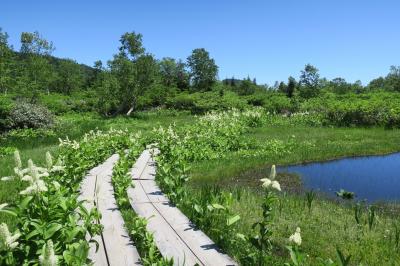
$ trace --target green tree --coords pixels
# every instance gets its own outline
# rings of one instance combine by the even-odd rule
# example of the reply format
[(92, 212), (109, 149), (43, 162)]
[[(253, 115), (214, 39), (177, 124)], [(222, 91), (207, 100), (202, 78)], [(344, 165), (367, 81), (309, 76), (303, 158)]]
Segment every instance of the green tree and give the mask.
[(287, 92), (287, 86), (283, 81), (281, 82), (280, 82), (278, 87), (278, 91), (286, 94)]
[(319, 92), (320, 92), (319, 87), (319, 76), (318, 69), (310, 64), (307, 64), (304, 69), (301, 72), (299, 83), (299, 88), (300, 96), (304, 98), (310, 98), (318, 96)]
[(84, 81), (82, 72), (78, 65), (75, 61), (67, 59), (68, 60), (64, 60), (60, 61), (60, 63), (58, 67), (58, 74), (56, 80), (56, 88), (59, 92), (67, 94), (71, 94), (71, 93), (74, 89), (78, 89), (82, 86)]
[(390, 69), (390, 71), (386, 78), (386, 85), (388, 89), (389, 90), (396, 91), (400, 91), (400, 66), (391, 66)]
[[(128, 116), (130, 113), (138, 108), (138, 99), (160, 82), (159, 65), (152, 55), (145, 53), (145, 49), (142, 45), (142, 35), (133, 32), (123, 34), (120, 40), (121, 44), (118, 55), (114, 55), (114, 59), (108, 62), (109, 72), (107, 71), (102, 77), (100, 87), (100, 94), (105, 95), (109, 97), (107, 106), (111, 108), (105, 112), (119, 113), (126, 112)], [(102, 99), (99, 104), (104, 104)]]
[(287, 96), (287, 97), (292, 98), (296, 87), (297, 85), (297, 81), (296, 83), (295, 77), (294, 79), (291, 75), (288, 79), (288, 83), (286, 92)]
[(254, 85), (250, 79), (242, 79), (244, 80), (240, 82), (240, 84), (237, 89), (237, 93), (240, 95), (250, 95), (255, 93), (255, 90), (256, 86)]
[(8, 43), (8, 36), (7, 32), (3, 32), (1, 27), (0, 29), (0, 90), (2, 90), (6, 95), (11, 85), (12, 81), (12, 77), (11, 72), (12, 74), (13, 57), (12, 50)]
[(193, 50), (191, 55), (187, 59), (187, 64), (190, 69), (190, 75), (191, 81), (193, 86), (196, 91), (206, 90), (210, 90), (215, 83), (217, 79), (218, 67), (215, 63), (214, 59), (210, 58), (209, 53), (203, 48), (199, 48)]
[(25, 32), (21, 33), (21, 47), (20, 51), (22, 56), (25, 61), (26, 66), (25, 70), (26, 78), (25, 76), (27, 89), (26, 93), (34, 100), (38, 94), (42, 90), (46, 90), (49, 94), (50, 82), (52, 76), (51, 69), (47, 56), (48, 58), (55, 49), (52, 43), (45, 40), (37, 31), (33, 33)]
[(139, 33), (135, 33), (134, 31), (132, 32), (127, 32), (122, 35), (120, 39), (121, 46), (119, 48), (120, 54), (121, 56), (129, 58), (133, 60), (137, 59), (137, 57), (142, 55), (145, 53), (145, 49), (143, 46), (142, 39), (143, 35)]
[(177, 63), (177, 85), (178, 89), (183, 90), (188, 90), (190, 85), (190, 76), (186, 69), (186, 65), (182, 60), (178, 60)]
[(178, 66), (176, 61), (172, 58), (167, 57), (162, 59), (159, 64), (160, 66), (160, 71), (162, 80), (162, 84), (168, 87), (177, 87), (178, 77)]
[(349, 83), (348, 84), (344, 78), (339, 77), (334, 79), (330, 82), (330, 87), (331, 87), (333, 92), (339, 94), (344, 94), (351, 91), (351, 86)]

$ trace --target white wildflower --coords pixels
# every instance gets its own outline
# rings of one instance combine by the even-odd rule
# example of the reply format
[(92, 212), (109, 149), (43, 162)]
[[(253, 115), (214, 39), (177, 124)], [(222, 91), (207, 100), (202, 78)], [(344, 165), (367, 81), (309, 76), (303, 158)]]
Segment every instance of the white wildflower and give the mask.
[(278, 181), (274, 180), (273, 182), (272, 180), (271, 187), (279, 191), (281, 191), (281, 189), (280, 185)]
[(269, 178), (272, 180), (275, 180), (276, 176), (276, 169), (275, 165), (272, 165)]
[(43, 246), (42, 253), (39, 257), (40, 265), (43, 266), (56, 266), (58, 262), (58, 259), (54, 251), (53, 243), (50, 239), (46, 242), (48, 243)]
[(272, 181), (268, 178), (264, 178), (259, 180), (263, 183), (262, 186), (262, 187), (267, 188), (271, 185)]
[(4, 223), (3, 222), (0, 226), (0, 251), (11, 250), (15, 249), (18, 245), (18, 242), (16, 241), (20, 236), (21, 234), (18, 232), (13, 235), (10, 232), (7, 225)]
[(52, 168), (53, 164), (53, 160), (52, 156), (48, 150), (46, 153), (46, 161), (47, 169), (50, 170)]
[(13, 177), (9, 176), (5, 177), (3, 177), (2, 176), (1, 181), (10, 181), (14, 179)]
[(32, 182), (30, 186), (29, 186), (24, 190), (19, 193), (22, 195), (27, 195), (36, 194), (47, 191), (48, 189), (44, 181), (40, 179), (37, 179)]
[(301, 233), (300, 235), (301, 231), (299, 227), (297, 227), (295, 233), (293, 234), (289, 237), (289, 241), (292, 242), (297, 245), (300, 246), (302, 242)]
[(263, 182), (262, 187), (265, 188), (270, 188), (270, 187), (279, 191), (281, 191), (281, 189), (280, 185), (278, 181), (274, 180), (273, 181), (268, 178), (264, 178), (259, 180), (262, 182)]
[(22, 167), (22, 164), (19, 151), (17, 150), (14, 151), (14, 156), (15, 166), (19, 169), (23, 168)]
[(6, 203), (2, 203), (4, 204), (0, 204), (0, 210), (1, 210), (8, 206), (8, 204)]
[(53, 181), (52, 183), (54, 187), (58, 192), (61, 186), (57, 181)]
[(55, 167), (54, 165), (50, 171), (53, 172), (60, 172), (65, 170), (65, 166), (57, 165), (55, 165)]

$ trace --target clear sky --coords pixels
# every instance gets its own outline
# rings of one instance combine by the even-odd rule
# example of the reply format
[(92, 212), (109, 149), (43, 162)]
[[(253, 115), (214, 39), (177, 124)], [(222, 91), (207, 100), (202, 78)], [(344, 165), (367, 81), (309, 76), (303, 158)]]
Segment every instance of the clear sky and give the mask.
[(10, 36), (9, 42), (18, 50), (20, 32), (37, 30), (47, 39), (53, 41), (56, 47), (55, 56), (71, 58), (81, 63), (92, 65), (95, 60), (109, 60), (117, 50), (120, 35), (128, 31), (134, 31), (144, 34), (144, 47), (158, 58), (167, 57), (186, 59), (193, 49), (202, 47), (207, 49), (220, 67), (219, 77), (256, 77), (258, 82), (272, 84), (277, 80), (286, 80), (289, 74), (297, 78), (305, 64), (310, 63), (318, 67), (322, 76), (330, 79), (340, 76), (350, 81), (360, 80), (365, 84), (375, 77), (388, 74), (390, 65), (400, 65), (400, 1), (392, 0), (317, 0), (283, 0), (279, 1), (257, 0), (179, 0), (106, 1), (98, 0), (68, 0), (61, 1), (51, 0), (0, 0), (0, 25)]

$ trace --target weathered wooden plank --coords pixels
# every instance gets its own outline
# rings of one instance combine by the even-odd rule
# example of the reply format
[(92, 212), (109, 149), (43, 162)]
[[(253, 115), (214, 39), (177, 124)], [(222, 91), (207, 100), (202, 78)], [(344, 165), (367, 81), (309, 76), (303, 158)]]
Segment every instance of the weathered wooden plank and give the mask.
[[(85, 200), (84, 207), (90, 210), (95, 207), (95, 199), (96, 179), (96, 175), (99, 171), (101, 167), (96, 167), (89, 171), (89, 172), (82, 181), (80, 191), (79, 200)], [(101, 236), (95, 236), (94, 239), (98, 242), (99, 246), (97, 252), (95, 243), (90, 243), (90, 247), (88, 256), (91, 261), (96, 265), (103, 266), (108, 266), (108, 263), (104, 247)], [(91, 240), (88, 234), (86, 237), (87, 241)]]
[(102, 216), (100, 222), (104, 227), (102, 234), (104, 241), (105, 248), (110, 266), (135, 265), (140, 264), (140, 257), (137, 251), (124, 227), (124, 221), (120, 212), (119, 211), (114, 195), (113, 187), (111, 181), (113, 165), (118, 161), (119, 156), (115, 154), (108, 159), (102, 166), (102, 170), (97, 174), (96, 195), (97, 206)]
[(154, 234), (155, 241), (163, 256), (174, 258), (175, 265), (181, 265), (183, 260), (187, 266), (196, 264), (203, 265), (238, 265), (230, 257), (220, 252), (213, 241), (201, 231), (196, 229), (185, 215), (177, 208), (169, 203), (168, 199), (164, 196), (154, 179), (156, 168), (153, 158), (149, 158), (144, 169), (139, 177), (133, 175), (135, 187), (128, 190), (132, 207), (139, 216), (149, 219), (147, 229)]
[(180, 238), (187, 244), (195, 255), (200, 258), (203, 265), (237, 265), (230, 257), (225, 254), (221, 253), (215, 243), (205, 234), (200, 230), (197, 229), (181, 211), (177, 208), (168, 204), (164, 203), (153, 203), (154, 206), (175, 231)]
[(151, 156), (149, 151), (147, 150), (145, 150), (139, 157), (131, 170), (131, 174), (134, 180), (140, 177), (148, 162)]
[(152, 203), (137, 203), (131, 202), (133, 208), (138, 215), (147, 219), (148, 220), (147, 227), (148, 231), (154, 234), (154, 239), (158, 248), (163, 256), (167, 258), (174, 258), (174, 265), (192, 265), (201, 264), (200, 261), (185, 243), (180, 238), (173, 229), (164, 219), (155, 208)]

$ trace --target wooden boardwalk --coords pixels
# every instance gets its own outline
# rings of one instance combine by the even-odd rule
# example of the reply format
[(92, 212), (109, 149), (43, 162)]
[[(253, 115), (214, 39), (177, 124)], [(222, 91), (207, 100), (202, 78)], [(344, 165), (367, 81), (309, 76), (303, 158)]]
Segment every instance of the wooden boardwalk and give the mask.
[(215, 265), (219, 266), (226, 265), (236, 265), (238, 264), (225, 254), (221, 253), (212, 240), (201, 231), (196, 229), (184, 214), (177, 208), (170, 203), (160, 190), (155, 181), (156, 166), (152, 157), (150, 150), (145, 150), (138, 159), (131, 172), (134, 184), (134, 188), (129, 188), (128, 193), (131, 204), (136, 213), (140, 216), (148, 219), (147, 230), (153, 233), (157, 245), (162, 255), (168, 258), (174, 258), (174, 265)]
[(104, 227), (103, 233), (95, 238), (99, 244), (99, 249), (96, 253), (96, 246), (92, 243), (89, 254), (89, 258), (93, 261), (94, 265), (105, 266), (116, 266), (141, 265), (140, 257), (134, 245), (130, 240), (129, 236), (124, 227), (124, 222), (115, 200), (113, 188), (111, 181), (112, 171), (113, 167), (120, 157), (116, 153), (102, 164), (92, 169), (82, 182), (80, 199), (88, 200), (85, 204), (89, 210), (95, 206), (97, 207), (102, 216), (100, 222)]

